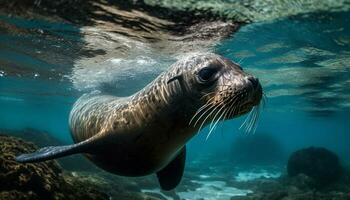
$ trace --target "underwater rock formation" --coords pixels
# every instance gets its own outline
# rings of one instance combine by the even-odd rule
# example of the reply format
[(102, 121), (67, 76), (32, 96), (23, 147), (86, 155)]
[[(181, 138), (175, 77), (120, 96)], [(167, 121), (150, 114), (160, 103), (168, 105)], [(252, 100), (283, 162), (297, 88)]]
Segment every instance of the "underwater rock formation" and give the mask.
[(27, 142), (21, 139), (0, 133), (0, 199), (15, 200), (21, 199), (28, 200), (44, 199), (67, 200), (83, 199), (90, 200), (101, 200), (110, 199), (127, 200), (131, 199), (136, 200), (159, 200), (152, 194), (146, 194), (142, 193), (140, 188), (154, 188), (158, 187), (155, 177), (135, 178), (115, 176), (105, 172), (97, 171), (92, 173), (87, 171), (84, 172), (80, 171), (72, 172), (63, 170), (56, 161), (49, 161), (37, 163), (22, 164), (15, 161), (15, 155), (34, 151), (38, 148), (32, 143)]
[[(104, 172), (92, 173), (82, 172), (73, 172), (64, 174), (64, 179), (68, 182), (77, 187), (85, 187), (88, 185), (97, 189), (109, 195), (109, 199), (118, 200), (159, 200), (159, 198), (155, 197), (154, 194), (146, 194), (141, 192), (141, 187), (146, 188), (158, 188), (158, 184), (156, 178), (151, 176), (147, 177), (139, 178), (117, 176)], [(144, 186), (141, 185), (144, 184)]]
[(236, 185), (236, 187), (250, 188), (253, 192), (246, 196), (238, 197), (232, 197), (231, 200), (306, 200), (310, 199), (325, 200), (345, 200), (350, 199), (350, 188), (349, 175), (344, 176), (338, 181), (325, 187), (316, 189), (310, 186), (310, 184), (313, 180), (309, 177), (302, 174), (300, 174), (294, 177), (285, 176), (277, 179), (261, 179), (243, 183), (240, 183), (243, 185)]
[(245, 136), (242, 136), (235, 138), (232, 144), (231, 151), (231, 159), (234, 164), (239, 165), (265, 165), (280, 164), (285, 158), (285, 154), (283, 148), (273, 136), (266, 134), (257, 134)]
[[(22, 139), (33, 143), (40, 148), (48, 146), (55, 146), (64, 145), (64, 143), (63, 143), (54, 137), (49, 133), (45, 131), (35, 129), (31, 128), (24, 128), (26, 129), (18, 130), (0, 130), (0, 132), (6, 133), (6, 135), (9, 135), (21, 138)], [(61, 167), (65, 169), (66, 170), (75, 171), (79, 170), (88, 171), (98, 171), (97, 167), (90, 162), (84, 157), (81, 155), (73, 155), (68, 157), (57, 159), (57, 160)]]
[(288, 171), (288, 175), (292, 177), (296, 176), (300, 174), (304, 174), (311, 178), (315, 181), (316, 187), (325, 185), (333, 182), (337, 180), (340, 176), (342, 170), (339, 161), (338, 156), (332, 152), (324, 148), (312, 147), (308, 148), (302, 149), (293, 153), (290, 157), (288, 161), (287, 169)]
[(27, 153), (36, 150), (37, 148), (34, 144), (26, 142), (23, 140), (8, 136), (0, 135), (0, 199), (7, 199), (11, 200), (24, 199), (108, 199), (108, 195), (95, 189), (93, 186), (82, 185), (78, 188), (75, 184), (67, 183), (61, 175), (62, 170), (57, 162), (53, 161), (31, 164), (22, 164), (18, 163), (14, 160), (16, 155), (23, 153)]
[(231, 200), (302, 200), (306, 199), (329, 200), (345, 200), (350, 199), (350, 174), (348, 170), (342, 167), (339, 163), (338, 157), (332, 152), (324, 148), (319, 148), (312, 147), (295, 151), (290, 157), (288, 164), (288, 173), (276, 179), (264, 179), (264, 178), (237, 184), (235, 186), (239, 188), (249, 188), (254, 192), (242, 197), (232, 197)]

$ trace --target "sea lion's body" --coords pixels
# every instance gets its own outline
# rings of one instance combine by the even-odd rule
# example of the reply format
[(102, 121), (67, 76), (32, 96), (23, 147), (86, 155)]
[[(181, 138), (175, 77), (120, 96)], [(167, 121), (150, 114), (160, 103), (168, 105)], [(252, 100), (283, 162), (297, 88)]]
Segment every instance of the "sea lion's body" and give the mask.
[[(172, 84), (168, 85), (165, 80), (166, 73), (159, 77), (159, 78), (137, 93), (129, 97), (122, 98), (108, 95), (94, 94), (96, 95), (86, 95), (80, 98), (75, 104), (71, 112), (70, 119), (71, 133), (76, 144), (98, 134), (101, 141), (104, 141), (102, 146), (94, 149), (95, 154), (87, 154), (88, 158), (101, 168), (119, 175), (130, 176), (138, 176), (147, 175), (158, 171), (171, 161), (179, 152), (186, 143), (196, 132), (196, 128), (188, 125), (190, 115), (186, 114), (188, 105), (192, 105), (189, 98), (184, 98), (185, 93), (181, 94), (172, 92), (171, 89), (176, 90), (177, 84)], [(187, 99), (178, 103), (177, 98)]]
[(142, 90), (129, 97), (119, 97), (97, 93), (84, 95), (73, 105), (69, 120), (71, 133), (76, 144), (58, 147), (46, 147), (34, 153), (21, 155), (16, 159), (21, 162), (36, 162), (60, 157), (76, 153), (84, 153), (91, 161), (104, 170), (120, 175), (129, 176), (141, 176), (156, 173), (163, 189), (172, 189), (180, 182), (184, 167), (186, 154), (185, 145), (189, 139), (193, 137), (202, 126), (211, 122), (215, 125), (219, 120), (233, 118), (248, 112), (254, 106), (258, 104), (261, 98), (262, 90), (258, 80), (251, 76), (244, 73), (238, 65), (226, 59), (214, 54), (205, 54), (187, 58), (176, 63), (166, 72), (164, 72)]

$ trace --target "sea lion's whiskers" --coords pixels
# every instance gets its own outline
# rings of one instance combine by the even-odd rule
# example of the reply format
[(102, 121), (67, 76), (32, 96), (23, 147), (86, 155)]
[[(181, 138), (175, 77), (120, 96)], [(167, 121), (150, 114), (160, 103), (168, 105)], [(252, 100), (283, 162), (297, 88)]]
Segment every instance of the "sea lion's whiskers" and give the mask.
[[(258, 115), (257, 122), (256, 126), (258, 126), (258, 124), (262, 110), (261, 106), (259, 104), (258, 107)], [(256, 129), (256, 128), (255, 127), (255, 129)]]
[[(216, 97), (214, 96), (212, 97), (211, 98), (207, 100), (207, 103), (198, 109), (191, 119), (189, 123), (189, 125), (190, 125), (197, 115), (206, 108), (214, 103), (215, 102), (211, 102), (211, 100), (212, 100)], [(201, 97), (201, 99), (207, 97), (207, 96), (215, 93), (217, 92), (211, 92), (207, 94), (205, 94), (205, 95)], [(198, 123), (199, 120), (202, 116), (199, 118), (198, 118), (194, 126)], [(230, 89), (228, 88), (221, 91), (224, 92)], [(225, 86), (230, 87), (229, 85), (217, 85), (220, 86)]]
[(216, 112), (210, 123), (209, 128), (210, 130), (215, 126), (216, 118), (218, 115), (219, 113), (220, 115), (221, 111), (224, 107), (224, 105), (220, 106), (220, 109), (217, 111)]
[[(215, 105), (215, 102), (212, 102), (212, 106), (204, 111), (201, 115), (196, 121), (193, 127), (195, 127), (200, 120), (208, 111), (214, 107), (215, 107), (216, 103)], [(215, 98), (215, 96), (213, 97), (208, 100), (208, 102)], [(219, 103), (222, 104), (222, 102)], [(197, 115), (200, 113), (196, 114)], [(192, 118), (191, 121), (193, 120)]]
[(225, 104), (223, 101), (222, 104), (221, 108), (217, 111), (212, 120), (210, 124), (210, 128), (211, 128), (213, 123), (215, 120), (217, 116), (221, 111), (221, 110), (226, 107), (224, 106)]
[(255, 114), (255, 107), (253, 107), (251, 111), (251, 117), (250, 117), (246, 127), (245, 128), (245, 133), (248, 134), (249, 134), (249, 131), (254, 120)]
[(231, 106), (230, 110), (231, 109), (229, 116), (233, 116), (237, 108), (238, 107), (234, 105), (239, 102), (239, 95), (236, 95), (233, 99), (231, 103), (230, 102)]
[[(215, 110), (221, 106), (224, 106), (225, 104), (224, 100), (223, 102), (222, 100), (220, 103), (215, 106), (214, 106), (213, 110), (208, 114), (210, 115), (206, 115), (208, 116), (203, 120), (199, 129), (200, 131), (202, 128), (202, 127), (209, 117), (213, 114)], [(204, 113), (201, 115), (202, 116), (197, 120), (198, 122), (200, 118), (202, 118), (202, 117)]]
[[(257, 111), (255, 110), (257, 110), (255, 106), (254, 108), (252, 120), (249, 125), (247, 132), (247, 134), (248, 134), (252, 133), (253, 128), (255, 126), (257, 117)], [(254, 134), (254, 131), (253, 133)]]
[[(221, 109), (217, 112), (220, 113), (221, 111), (221, 114), (219, 118), (218, 118), (213, 126), (213, 127), (210, 128), (209, 133), (208, 132), (206, 139), (204, 140), (208, 140), (208, 139), (210, 136), (213, 130), (214, 131), (216, 128), (218, 123), (223, 119), (225, 119), (226, 114), (228, 113), (228, 109), (224, 109), (224, 110)], [(221, 107), (224, 108), (224, 107), (225, 106)]]
[(219, 112), (222, 108), (223, 106), (224, 108), (224, 102), (222, 101), (217, 104), (216, 105), (211, 112), (206, 118), (208, 118), (208, 116), (211, 116), (209, 115), (214, 114), (215, 111), (215, 113), (214, 118), (216, 115), (217, 111), (218, 112), (217, 108), (218, 110), (219, 108)]
[(227, 114), (225, 115), (224, 119), (227, 119), (230, 115), (231, 117), (230, 113), (231, 115), (231, 110), (234, 110), (235, 106), (235, 102), (236, 103), (238, 99), (238, 95), (235, 96), (226, 103), (226, 105), (230, 105), (229, 106), (226, 110), (227, 110)]
[(223, 111), (225, 112), (225, 113), (222, 119), (222, 122), (221, 120), (218, 126), (220, 126), (221, 136), (223, 136), (223, 134), (224, 122), (223, 121), (229, 118), (226, 117), (228, 117), (229, 109), (231, 107), (229, 107)]
[(200, 112), (204, 110), (209, 106), (214, 104), (214, 102), (212, 102), (208, 101), (208, 102), (198, 109), (191, 119), (189, 123), (189, 126), (195, 118)]
[[(220, 107), (220, 109), (216, 111), (216, 112), (210, 123), (209, 128), (211, 130), (214, 128), (212, 127), (215, 127), (217, 119), (216, 120), (217, 116), (221, 113), (221, 111), (225, 106), (223, 103)], [(220, 118), (219, 116), (218, 119)], [(212, 131), (210, 131), (208, 131), (210, 132)]]
[[(213, 126), (213, 128), (212, 126), (208, 134), (207, 135), (206, 139), (207, 141), (210, 136), (212, 132), (217, 125), (217, 124), (220, 120), (224, 114), (226, 112), (222, 112), (222, 113), (218, 119), (216, 121)], [(218, 113), (221, 111), (219, 110), (217, 113)]]
[[(212, 106), (211, 107), (216, 104), (215, 103), (214, 101), (211, 101), (216, 97), (214, 96), (209, 99), (207, 101), (203, 106), (198, 109), (191, 119), (189, 123), (189, 126), (195, 118), (200, 112), (201, 114), (201, 111), (205, 110), (208, 106)], [(209, 110), (207, 109), (205, 112), (206, 112)], [(195, 126), (197, 122), (196, 122), (194, 126)], [(209, 109), (211, 109), (210, 107)], [(198, 122), (198, 119), (197, 120)]]
[(233, 116), (237, 108), (237, 106), (234, 106), (237, 101), (236, 99), (235, 102), (233, 102), (230, 108), (230, 110), (228, 116)]
[[(232, 107), (233, 109), (234, 105), (234, 104), (230, 105), (225, 111), (226, 113), (223, 118), (223, 121), (229, 119), (230, 115), (230, 111)], [(224, 121), (222, 124), (221, 122), (222, 128), (224, 126), (223, 123), (224, 125)]]
[(257, 106), (254, 106), (254, 112), (253, 119), (249, 128), (248, 133), (249, 135), (250, 133), (254, 134), (254, 132), (252, 132), (253, 128), (255, 129), (256, 124), (258, 117), (258, 112), (259, 114)]
[(200, 116), (201, 117), (197, 118), (196, 122), (194, 123), (193, 127), (195, 127), (200, 120), (206, 113), (212, 109), (215, 110), (215, 107), (218, 105), (214, 103), (214, 102), (210, 104), (212, 105), (211, 106), (205, 110), (204, 111)]
[(215, 92), (212, 92), (208, 93), (202, 96), (201, 99), (202, 99), (212, 94), (217, 93)]
[[(207, 133), (206, 141), (209, 138), (212, 132), (216, 128), (219, 121), (224, 117), (225, 120), (226, 116), (226, 115), (231, 107), (235, 105), (234, 104), (230, 104), (238, 99), (236, 98), (240, 95), (236, 95), (235, 98), (230, 99), (222, 101), (221, 104), (223, 104), (219, 110), (218, 110), (213, 118), (211, 123), (210, 124), (210, 130), (208, 134)], [(230, 105), (230, 107), (228, 108), (225, 107), (225, 105)], [(217, 115), (220, 114), (221, 112), (221, 115), (216, 119)], [(215, 121), (215, 123), (213, 122)], [(225, 108), (227, 109), (224, 109)], [(225, 110), (222, 110), (223, 109)], [(214, 126), (213, 124), (214, 123)]]
[(254, 106), (252, 110), (252, 117), (251, 117), (246, 130), (246, 134), (252, 133), (251, 132), (251, 130), (255, 122), (256, 118), (256, 107)]
[(253, 108), (249, 113), (244, 121), (239, 128), (239, 130), (246, 126), (245, 124), (246, 124), (251, 115)]
[(232, 102), (233, 101), (229, 102), (229, 106), (226, 110), (226, 113), (223, 119), (225, 120), (228, 119), (230, 110), (232, 108), (234, 104), (231, 104)]
[(229, 108), (227, 108), (229, 111), (230, 109), (235, 107), (235, 103), (237, 102), (238, 98), (241, 93), (238, 93), (232, 98), (224, 101), (225, 105), (229, 105)]
[(258, 105), (253, 107), (253, 109), (251, 111), (252, 115), (250, 117), (248, 124), (246, 124), (245, 128), (245, 132), (246, 134), (250, 134), (250, 133), (254, 134), (257, 128), (258, 120), (260, 115), (261, 109), (260, 104)]
[[(255, 105), (250, 112), (244, 121), (239, 128), (240, 131), (244, 126), (244, 133), (248, 133), (251, 126), (251, 124), (254, 120), (255, 116), (255, 111), (254, 113), (255, 107)], [(239, 111), (238, 112), (239, 114)]]
[(202, 122), (200, 126), (199, 130), (201, 130), (204, 124), (207, 120), (216, 110), (218, 108), (223, 104), (221, 103), (219, 104), (217, 104), (213, 109), (206, 117)]
[(258, 122), (261, 110), (260, 111), (260, 107), (258, 104), (257, 108), (257, 112), (256, 110), (257, 114), (256, 121), (254, 123), (254, 128), (252, 133), (254, 134), (255, 133), (258, 126)]
[(232, 87), (232, 85), (224, 84), (217, 84), (217, 86), (225, 86)]

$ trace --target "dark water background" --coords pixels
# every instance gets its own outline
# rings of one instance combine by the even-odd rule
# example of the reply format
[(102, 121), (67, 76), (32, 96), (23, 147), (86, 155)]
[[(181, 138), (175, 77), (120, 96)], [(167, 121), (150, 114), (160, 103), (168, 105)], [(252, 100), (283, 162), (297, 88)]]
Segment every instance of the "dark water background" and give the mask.
[[(269, 152), (270, 142), (277, 147), (270, 151), (280, 151), (280, 155), (270, 159), (283, 164), (289, 153), (297, 149), (310, 146), (323, 146), (335, 151), (345, 164), (350, 161), (350, 136), (349, 132), (350, 102), (350, 12), (327, 13), (323, 12), (267, 22), (256, 23), (242, 27), (239, 31), (209, 50), (225, 56), (241, 64), (244, 69), (260, 78), (268, 99), (259, 119), (259, 125), (254, 135), (246, 135), (238, 130), (245, 117), (225, 122), (220, 125), (208, 140), (205, 139), (208, 129), (204, 130), (189, 142), (189, 160), (194, 161), (209, 155), (215, 155), (201, 166), (204, 170), (213, 165), (220, 165), (220, 161), (234, 159), (238, 155), (233, 153), (235, 141), (264, 135), (267, 142), (255, 143), (248, 150), (260, 154), (274, 155), (275, 152)], [(0, 70), (0, 129), (11, 129), (18, 130), (30, 128), (46, 131), (66, 144), (72, 142), (68, 129), (68, 117), (72, 104), (81, 94), (96, 89), (107, 90), (121, 96), (130, 94), (141, 88), (177, 59), (179, 55), (168, 55), (144, 46), (137, 48), (140, 43), (135, 43), (124, 38), (112, 39), (110, 35), (98, 34), (92, 30), (84, 30), (68, 24), (0, 16)], [(101, 53), (90, 47), (87, 37), (132, 47), (127, 56), (120, 56), (119, 50), (101, 49), (117, 55), (94, 62), (89, 61)], [(254, 159), (247, 161), (254, 164)]]

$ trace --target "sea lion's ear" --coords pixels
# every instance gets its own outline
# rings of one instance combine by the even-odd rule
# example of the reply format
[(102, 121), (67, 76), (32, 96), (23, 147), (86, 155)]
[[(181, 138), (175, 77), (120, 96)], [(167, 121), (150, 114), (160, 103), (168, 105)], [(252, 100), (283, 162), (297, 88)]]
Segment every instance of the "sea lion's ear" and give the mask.
[(180, 83), (183, 79), (183, 78), (182, 74), (178, 75), (177, 75), (171, 78), (167, 81), (167, 85), (168, 84), (176, 80), (180, 81)]
[(186, 147), (184, 146), (181, 151), (175, 158), (175, 159), (170, 162), (166, 167), (161, 170), (157, 172), (157, 177), (159, 182), (162, 189), (163, 190), (171, 190), (175, 188), (180, 182), (182, 178), (184, 170), (186, 157)]

